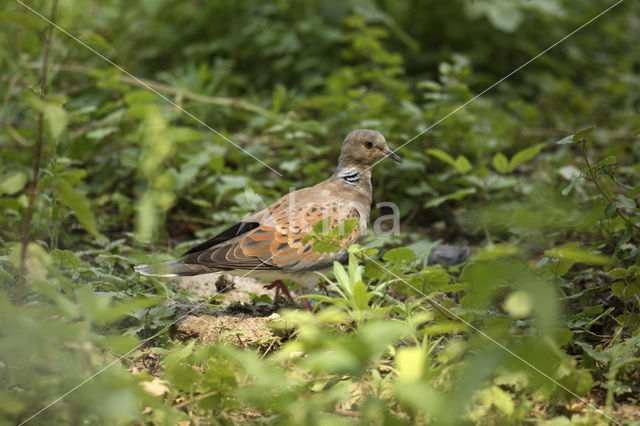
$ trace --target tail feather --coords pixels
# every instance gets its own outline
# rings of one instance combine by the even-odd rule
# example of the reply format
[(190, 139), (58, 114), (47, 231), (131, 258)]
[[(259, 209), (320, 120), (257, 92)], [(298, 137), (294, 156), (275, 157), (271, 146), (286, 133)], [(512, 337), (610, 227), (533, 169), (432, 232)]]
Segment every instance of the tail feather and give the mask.
[(187, 276), (197, 275), (210, 272), (203, 265), (187, 264), (177, 260), (170, 261), (157, 264), (149, 264), (137, 265), (134, 267), (135, 271), (143, 275), (150, 276), (164, 277)]

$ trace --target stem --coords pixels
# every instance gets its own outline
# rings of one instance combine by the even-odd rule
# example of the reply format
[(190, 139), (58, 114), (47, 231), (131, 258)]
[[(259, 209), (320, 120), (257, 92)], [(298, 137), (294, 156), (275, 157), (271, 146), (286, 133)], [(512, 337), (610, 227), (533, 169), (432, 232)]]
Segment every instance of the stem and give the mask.
[[(150, 87), (158, 92), (191, 100), (202, 103), (246, 110), (254, 113), (273, 121), (280, 121), (278, 115), (259, 106), (239, 98), (227, 97), (214, 97), (191, 92), (187, 90), (184, 90), (151, 80), (142, 78), (135, 79), (130, 77), (118, 74), (115, 78), (120, 82), (130, 85), (147, 89)], [(68, 65), (52, 64), (52, 70), (86, 74), (94, 74), (101, 70), (97, 68), (93, 68), (81, 65)], [(37, 64), (29, 64), (30, 67), (35, 67)]]
[(175, 405), (174, 406), (176, 409), (184, 407), (192, 403), (196, 402), (214, 395), (220, 392), (218, 391), (220, 390), (215, 390), (202, 394), (198, 395), (189, 400), (186, 400), (182, 402)]
[[(33, 177), (29, 185), (28, 203), (23, 226), (21, 252), (16, 295), (17, 303), (22, 303), (24, 295), (24, 275), (26, 256), (31, 223), (39, 173), (43, 141), (44, 114), (41, 112), (38, 117), (38, 128), (35, 157), (33, 167)], [(42, 34), (44, 46), (44, 53), (41, 66), (40, 87), (39, 93), (40, 99), (44, 99), (46, 94), (46, 87), (49, 56), (51, 45), (53, 30), (53, 26), (51, 23), (48, 28), (48, 32)], [(54, 0), (51, 9), (50, 20), (53, 24), (55, 18), (58, 0)]]
[[(610, 203), (614, 202), (613, 201), (606, 191), (602, 187), (599, 183), (596, 175), (590, 163), (586, 153), (586, 140), (583, 140), (581, 147), (582, 154), (586, 164), (590, 179), (594, 184), (598, 190), (606, 199)], [(621, 212), (619, 208), (616, 208), (616, 214), (624, 221), (628, 224), (635, 228), (640, 233), (640, 226), (634, 223)]]

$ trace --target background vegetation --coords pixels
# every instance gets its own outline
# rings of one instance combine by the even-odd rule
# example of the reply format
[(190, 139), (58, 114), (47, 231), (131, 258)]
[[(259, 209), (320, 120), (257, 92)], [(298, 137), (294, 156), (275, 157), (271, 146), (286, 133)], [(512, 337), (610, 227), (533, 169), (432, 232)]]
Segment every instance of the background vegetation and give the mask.
[[(250, 212), (257, 194), (268, 203), (289, 189), (318, 183), (333, 171), (341, 140), (352, 128), (380, 129), (392, 147), (398, 147), (614, 3), (593, 0), (301, 1), (59, 0), (27, 3), (78, 39), (67, 36), (14, 0), (0, 5), (0, 424), (19, 424), (85, 380), (96, 376), (33, 419), (38, 424), (223, 423), (512, 424), (547, 421), (551, 424), (607, 424), (612, 421), (585, 404), (593, 404), (621, 423), (640, 422), (640, 221), (638, 201), (640, 190), (640, 96), (639, 3), (626, 1), (401, 149), (405, 164), (374, 167), (374, 200), (397, 202), (402, 218), (401, 235), (389, 237), (368, 236), (345, 268), (337, 267), (314, 312), (281, 311), (281, 338), (250, 349), (176, 341), (169, 327), (177, 313), (170, 300), (199, 301), (169, 281), (136, 276), (133, 264), (170, 258)], [(441, 242), (473, 247), (473, 255), (461, 264), (426, 266), (428, 252)], [(281, 173), (265, 167), (204, 126), (200, 119)], [(457, 317), (432, 309), (431, 299), (450, 309)], [(144, 82), (105, 62), (98, 52)], [(139, 360), (155, 358), (153, 369)]]

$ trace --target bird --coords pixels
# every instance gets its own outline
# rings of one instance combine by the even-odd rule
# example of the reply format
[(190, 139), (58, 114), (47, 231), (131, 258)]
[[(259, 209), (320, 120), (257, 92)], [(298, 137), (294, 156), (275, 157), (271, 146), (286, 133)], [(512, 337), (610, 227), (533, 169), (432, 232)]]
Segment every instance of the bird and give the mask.
[[(187, 276), (215, 273), (254, 278), (273, 283), (266, 288), (276, 288), (276, 301), (280, 290), (293, 301), (291, 294), (282, 280), (290, 280), (300, 285), (304, 291), (312, 291), (320, 276), (316, 273), (329, 269), (336, 262), (344, 262), (348, 257), (348, 247), (362, 238), (366, 233), (370, 215), (372, 199), (371, 168), (378, 162), (386, 158), (402, 163), (402, 159), (388, 147), (385, 137), (379, 131), (368, 129), (359, 129), (350, 132), (343, 141), (336, 170), (329, 178), (313, 186), (290, 192), (262, 210), (244, 219), (204, 242), (193, 247), (177, 259), (163, 263), (137, 265), (134, 270), (143, 275), (164, 277)], [(319, 222), (323, 221), (324, 229), (329, 232), (349, 219), (358, 219), (352, 231), (342, 238), (339, 250), (332, 252), (318, 252), (313, 250), (313, 242), (305, 238)]]

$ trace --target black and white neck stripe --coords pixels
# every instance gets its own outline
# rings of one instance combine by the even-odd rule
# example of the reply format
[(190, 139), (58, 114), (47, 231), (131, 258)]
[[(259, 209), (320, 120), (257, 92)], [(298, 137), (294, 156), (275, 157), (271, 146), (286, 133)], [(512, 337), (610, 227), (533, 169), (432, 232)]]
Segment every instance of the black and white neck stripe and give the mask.
[(345, 169), (338, 172), (338, 178), (349, 185), (355, 187), (360, 181), (360, 175), (356, 170), (352, 169)]

